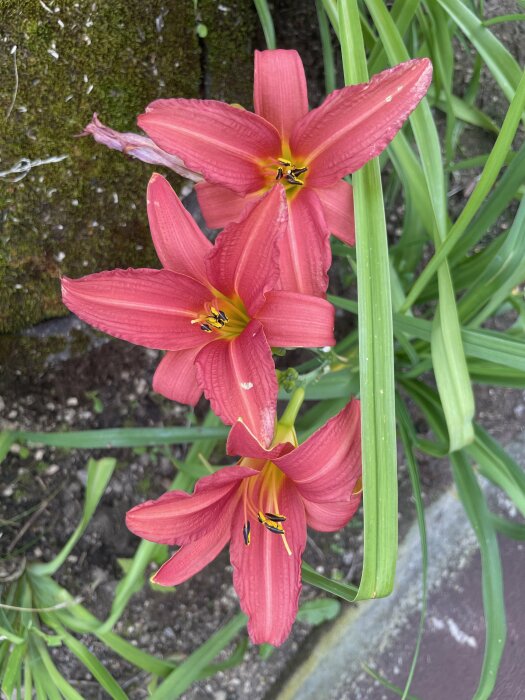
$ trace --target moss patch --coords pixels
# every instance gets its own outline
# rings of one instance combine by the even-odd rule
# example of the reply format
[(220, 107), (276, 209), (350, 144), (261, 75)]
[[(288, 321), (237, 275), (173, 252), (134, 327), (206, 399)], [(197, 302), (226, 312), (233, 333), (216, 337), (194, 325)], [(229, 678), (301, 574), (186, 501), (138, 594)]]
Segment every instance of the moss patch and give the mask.
[[(76, 138), (96, 110), (103, 122), (119, 130), (136, 130), (135, 118), (153, 98), (172, 96), (200, 97), (202, 93), (204, 54), (195, 32), (194, 3), (183, 0), (175, 2), (124, 0), (93, 4), (90, 0), (68, 3), (50, 0), (43, 4), (31, 0), (4, 0), (0, 13), (3, 36), (0, 54), (0, 171), (8, 171), (23, 158), (34, 166), (26, 172), (1, 177), (0, 208), (4, 212), (0, 232), (0, 332), (13, 332), (47, 318), (66, 314), (60, 299), (58, 279), (61, 274), (76, 276), (114, 267), (158, 265), (149, 237), (145, 205), (145, 188), (153, 168), (96, 144), (89, 138)], [(208, 2), (205, 20), (209, 28), (206, 52), (218, 93), (232, 84), (232, 99), (249, 98), (251, 89), (241, 95), (243, 80), (227, 74), (220, 80), (220, 66), (246, 77), (246, 88), (251, 82), (250, 13), (242, 2), (219, 4)], [(16, 55), (19, 83), (14, 107), (6, 119), (15, 89), (14, 59)], [(239, 51), (235, 40), (242, 29), (243, 48)], [(56, 160), (39, 166), (35, 161)], [(218, 7), (230, 6), (226, 13)]]
[(201, 42), (204, 46), (203, 62), (205, 67), (205, 78), (204, 89), (206, 97), (231, 102), (238, 102), (248, 109), (253, 109), (253, 63), (254, 37), (259, 23), (253, 2), (242, 0), (227, 0), (221, 3), (214, 0), (198, 0), (198, 10), (202, 21), (208, 29), (207, 36)]

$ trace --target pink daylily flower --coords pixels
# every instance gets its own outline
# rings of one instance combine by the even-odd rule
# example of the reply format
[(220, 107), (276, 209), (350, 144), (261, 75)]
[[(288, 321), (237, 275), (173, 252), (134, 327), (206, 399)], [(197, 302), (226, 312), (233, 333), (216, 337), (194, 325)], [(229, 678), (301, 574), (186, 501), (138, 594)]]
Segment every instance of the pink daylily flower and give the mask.
[(289, 209), (288, 229), (281, 241), (281, 284), (283, 289), (323, 296), (327, 287), (330, 262), (329, 231), (350, 245), (354, 244), (354, 220), (351, 187), (342, 178), (360, 168), (383, 151), (425, 94), (431, 81), (432, 65), (427, 58), (408, 61), (374, 76), (369, 83), (349, 86), (331, 93), (320, 107), (309, 111), (304, 69), (298, 53), (292, 50), (255, 51), (254, 97), (255, 113), (213, 100), (165, 99), (154, 101), (138, 119), (139, 126), (164, 150), (180, 157), (187, 167), (202, 173), (204, 180), (195, 187), (206, 222), (212, 228), (220, 227), (240, 216), (247, 206), (279, 182), (285, 185)]
[(81, 136), (92, 135), (95, 141), (109, 148), (117, 150), (144, 162), (169, 168), (183, 177), (199, 183), (203, 178), (201, 174), (186, 168), (181, 159), (165, 151), (155, 144), (150, 138), (130, 132), (118, 132), (103, 124), (99, 119), (97, 113), (94, 113), (92, 120), (84, 129)]
[(101, 272), (78, 279), (62, 278), (62, 291), (64, 304), (82, 319), (106, 333), (146, 347), (168, 351), (155, 372), (152, 386), (156, 391), (176, 401), (195, 406), (203, 390), (215, 413), (230, 424), (241, 418), (265, 446), (272, 440), (278, 389), (271, 347), (318, 347), (334, 345), (334, 308), (326, 299), (275, 289), (278, 278), (278, 242), (286, 227), (287, 212), (285, 194), (281, 187), (273, 189), (237, 223), (232, 224), (219, 235), (214, 247), (203, 235), (166, 180), (154, 173), (148, 187), (148, 215), (153, 241), (163, 269), (132, 269)]
[(181, 547), (151, 579), (157, 584), (169, 586), (181, 584), (206, 566), (230, 541), (230, 557), (234, 570), (233, 582), (243, 610), (248, 616), (248, 631), (253, 643), (282, 644), (288, 636), (297, 612), (301, 585), (301, 560), (306, 542), (306, 526), (325, 532), (340, 530), (353, 517), (359, 505), (361, 496), (360, 404), (354, 400), (298, 447), (294, 429), (280, 425), (272, 447), (266, 450), (242, 422), (238, 422), (231, 430), (227, 446), (228, 454), (243, 455), (236, 466), (227, 467), (199, 480), (192, 495), (179, 491), (168, 492), (159, 498), (136, 506), (127, 513), (126, 522), (129, 529), (146, 540)]

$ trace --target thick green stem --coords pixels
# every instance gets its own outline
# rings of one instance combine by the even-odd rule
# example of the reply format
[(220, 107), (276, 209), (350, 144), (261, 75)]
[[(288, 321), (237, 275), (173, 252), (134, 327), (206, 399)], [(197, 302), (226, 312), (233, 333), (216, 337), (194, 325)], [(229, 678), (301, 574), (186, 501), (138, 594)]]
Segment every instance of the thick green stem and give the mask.
[(305, 397), (305, 392), (303, 388), (299, 386), (294, 392), (290, 399), (288, 404), (279, 422), (279, 426), (284, 426), (289, 428), (293, 428), (297, 416)]

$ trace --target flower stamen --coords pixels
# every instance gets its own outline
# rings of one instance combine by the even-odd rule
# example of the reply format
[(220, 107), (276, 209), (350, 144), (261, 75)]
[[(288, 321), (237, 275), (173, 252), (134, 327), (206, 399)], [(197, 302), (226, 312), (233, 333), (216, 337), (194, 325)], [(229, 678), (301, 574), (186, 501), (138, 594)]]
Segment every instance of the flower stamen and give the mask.
[[(266, 462), (261, 470), (260, 475), (245, 480), (242, 486), (243, 518), (243, 526), (242, 531), (244, 543), (247, 547), (251, 541), (251, 524), (248, 515), (254, 515), (260, 523), (270, 532), (280, 536), (287, 553), (291, 556), (292, 552), (286, 539), (283, 523), (288, 519), (280, 511), (277, 500), (277, 496), (279, 488), (280, 473), (277, 467), (271, 462)], [(259, 486), (257, 495), (253, 492)]]
[(217, 329), (221, 329), (229, 322), (229, 318), (224, 311), (213, 306), (209, 306), (209, 312), (205, 315), (201, 315), (197, 318), (191, 321), (191, 324), (200, 323), (200, 329), (206, 332), (211, 332), (213, 328)]
[(284, 535), (284, 531), (283, 527), (280, 522), (274, 522), (269, 519), (260, 511), (258, 513), (258, 518), (259, 522), (265, 526), (269, 531), (280, 535)]
[(269, 512), (265, 512), (264, 514), (267, 519), (272, 521), (275, 522), (282, 522), (286, 521), (286, 517), (284, 515), (278, 514), (274, 514)]
[(243, 536), (245, 545), (247, 546), (250, 544), (251, 540), (251, 528), (250, 521), (246, 521), (244, 525), (243, 526)]
[(308, 171), (308, 167), (297, 167), (289, 160), (282, 158), (277, 158), (278, 165), (275, 180), (278, 181), (284, 178), (289, 184), (296, 185), (304, 185), (304, 180), (299, 179), (299, 176)]

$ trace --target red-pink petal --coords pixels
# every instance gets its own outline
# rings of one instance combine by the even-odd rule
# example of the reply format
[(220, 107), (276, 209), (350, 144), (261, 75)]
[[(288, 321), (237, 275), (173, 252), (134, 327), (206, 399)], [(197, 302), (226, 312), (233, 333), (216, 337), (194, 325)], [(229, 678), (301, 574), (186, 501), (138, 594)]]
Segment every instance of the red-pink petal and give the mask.
[(127, 269), (96, 273), (77, 279), (61, 278), (63, 303), (82, 320), (111, 335), (145, 347), (168, 350), (178, 350), (202, 345), (202, 333), (196, 324), (192, 326), (191, 321), (211, 297), (210, 291), (197, 281), (189, 277), (166, 270), (140, 269)]
[(227, 424), (234, 424), (240, 417), (260, 442), (266, 447), (273, 439), (276, 405), (278, 388), (272, 356), (261, 325), (258, 321), (251, 321), (241, 335), (231, 341), (221, 340), (211, 342), (200, 351), (196, 358), (197, 377), (215, 413)]
[(290, 442), (281, 443), (269, 449), (265, 449), (245, 424), (241, 421), (237, 421), (233, 426), (228, 437), (226, 450), (228, 455), (236, 455), (242, 457), (261, 459), (272, 461), (276, 457), (278, 457), (291, 451), (294, 447)]
[(148, 185), (147, 198), (147, 208), (150, 227), (154, 245), (163, 267), (198, 280), (206, 286), (207, 282), (204, 261), (204, 257), (212, 248), (212, 244), (207, 240), (181, 202), (165, 178), (158, 174), (153, 174)]
[(229, 540), (231, 531), (233, 514), (238, 502), (236, 498), (230, 498), (225, 506), (225, 510), (212, 529), (202, 537), (190, 543), (184, 545), (166, 562), (160, 568), (152, 578), (154, 583), (165, 586), (174, 586), (184, 582), (200, 571), (219, 554)]
[(248, 631), (252, 642), (257, 644), (268, 643), (278, 647), (287, 639), (296, 616), (301, 588), (301, 558), (306, 544), (306, 523), (303, 503), (292, 483), (285, 479), (279, 495), (279, 509), (286, 514), (285, 533), (292, 555), (288, 555), (280, 535), (270, 532), (256, 521), (251, 523), (251, 542), (248, 546), (244, 544), (242, 530), (244, 523), (243, 509), (238, 507), (233, 520), (230, 553), (231, 562), (234, 568), (234, 586), (239, 597), (242, 610), (249, 616)]
[(227, 506), (231, 499), (238, 499), (238, 488), (241, 480), (257, 474), (259, 472), (244, 467), (235, 466), (223, 468), (213, 474), (202, 478), (198, 481), (192, 494), (181, 491), (171, 491), (164, 494), (159, 499), (147, 501), (131, 509), (126, 515), (126, 525), (131, 532), (147, 540), (168, 545), (183, 545), (199, 539), (215, 528), (227, 511)]
[(296, 160), (304, 160), (309, 167), (308, 185), (314, 187), (325, 187), (335, 183), (345, 175), (354, 172), (383, 151), (424, 96), (432, 79), (432, 64), (425, 58), (411, 60), (375, 75), (370, 82), (346, 87), (331, 93), (320, 107), (309, 112), (294, 128), (290, 141), (290, 146)]
[(334, 532), (339, 530), (347, 524), (355, 514), (359, 506), (361, 499), (361, 493), (351, 495), (350, 500), (334, 502), (316, 503), (303, 498), (303, 502), (306, 510), (307, 523), (309, 527), (322, 532)]
[(268, 50), (266, 51), (255, 51), (254, 68), (254, 102), (255, 112), (276, 127), (283, 141), (287, 143), (295, 123), (308, 112), (308, 102), (306, 80), (303, 65), (299, 54), (294, 50)]
[(250, 315), (254, 314), (264, 303), (264, 294), (275, 287), (279, 274), (279, 241), (286, 229), (287, 219), (287, 210), (286, 197), (282, 185), (275, 185), (255, 206), (249, 207), (241, 222), (228, 225), (218, 237), (214, 246), (205, 261), (208, 279), (213, 286), (229, 297), (236, 295), (240, 297)]
[(169, 399), (177, 402), (194, 406), (198, 401), (203, 391), (198, 383), (194, 364), (195, 358), (202, 346), (181, 350), (168, 352), (162, 359), (155, 372), (153, 379), (153, 390)]
[(340, 180), (328, 188), (318, 188), (315, 190), (321, 202), (325, 218), (329, 231), (338, 238), (348, 245), (355, 246), (355, 226), (353, 196), (352, 187), (345, 180)]
[(334, 324), (335, 310), (331, 303), (322, 298), (294, 292), (282, 291), (274, 291), (266, 293), (266, 300), (263, 306), (256, 314), (256, 318), (262, 323), (267, 340), (271, 347), (322, 347), (335, 345), (334, 330)]
[(212, 183), (200, 182), (195, 187), (199, 204), (207, 226), (213, 229), (221, 229), (231, 222), (237, 222), (242, 216), (247, 205), (252, 204), (261, 196), (256, 193), (244, 197), (229, 189)]
[(264, 185), (264, 179), (259, 163), (273, 157), (279, 157), (281, 148), (279, 134), (273, 126), (259, 116), (245, 110), (212, 100), (167, 99), (154, 101), (148, 107), (146, 113), (139, 116), (138, 124), (161, 148), (182, 158), (186, 167), (202, 173), (207, 181), (225, 186), (243, 195), (261, 189)]
[(200, 571), (218, 555), (230, 539), (230, 532), (231, 524), (225, 531), (221, 525), (220, 529), (213, 529), (205, 536), (196, 541), (183, 546), (167, 561), (161, 567), (151, 579), (153, 583), (163, 586), (176, 586), (186, 581)]
[(280, 285), (283, 290), (292, 291), (324, 297), (328, 284), (328, 269), (331, 263), (331, 252), (329, 242), (329, 233), (324, 216), (322, 206), (316, 193), (311, 189), (306, 188), (289, 202), (289, 220), (287, 232), (280, 240)]
[(361, 476), (360, 403), (355, 399), (293, 451), (274, 460), (276, 465), (294, 482), (301, 496), (315, 503), (337, 502), (350, 500), (357, 481)]

